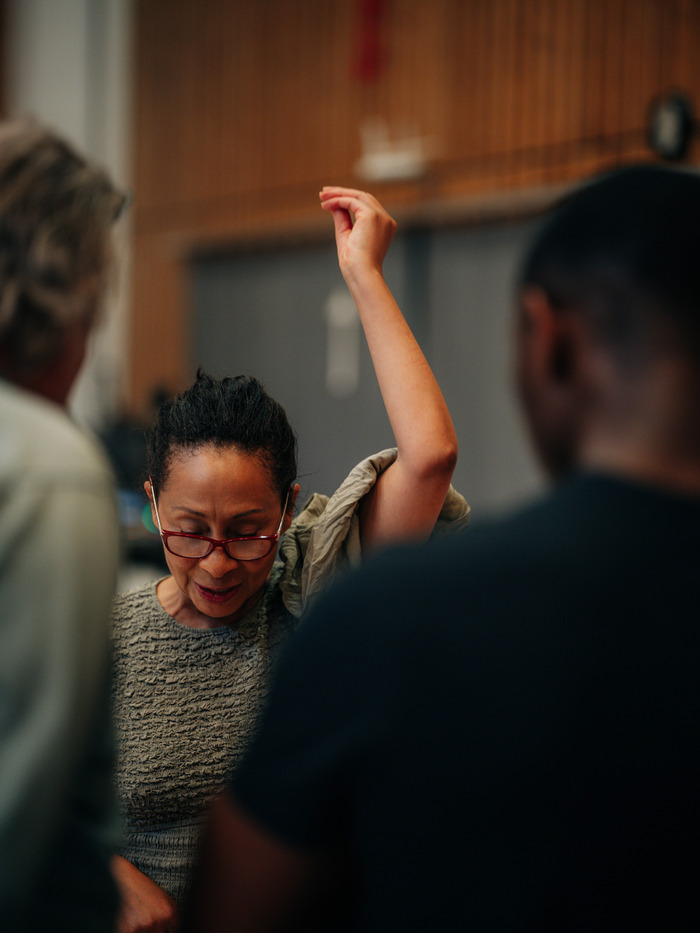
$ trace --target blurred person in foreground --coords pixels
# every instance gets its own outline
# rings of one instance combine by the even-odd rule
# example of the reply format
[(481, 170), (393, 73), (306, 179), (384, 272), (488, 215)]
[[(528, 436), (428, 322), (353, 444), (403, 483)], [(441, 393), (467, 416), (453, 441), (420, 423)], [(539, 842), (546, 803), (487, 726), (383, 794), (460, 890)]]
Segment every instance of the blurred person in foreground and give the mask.
[(64, 407), (79, 370), (107, 283), (112, 260), (111, 227), (124, 202), (104, 173), (84, 160), (70, 145), (33, 121), (14, 121), (0, 125), (0, 606), (0, 925), (6, 930), (97, 931), (113, 929), (117, 897), (108, 866), (116, 828), (111, 781), (112, 756), (108, 685), (109, 650), (108, 623), (118, 564), (119, 536), (111, 472), (100, 450), (71, 420)]
[(555, 484), (547, 496), (514, 514), (447, 541), (390, 550), (325, 594), (289, 646), (258, 736), (212, 811), (201, 860), (190, 930), (284, 930), (323, 904), (323, 930), (569, 930), (682, 929), (698, 911), (700, 749), (694, 739), (700, 725), (700, 299), (700, 177), (651, 165), (625, 169), (585, 185), (558, 207), (537, 237), (523, 266), (518, 292), (517, 380), (532, 438)]

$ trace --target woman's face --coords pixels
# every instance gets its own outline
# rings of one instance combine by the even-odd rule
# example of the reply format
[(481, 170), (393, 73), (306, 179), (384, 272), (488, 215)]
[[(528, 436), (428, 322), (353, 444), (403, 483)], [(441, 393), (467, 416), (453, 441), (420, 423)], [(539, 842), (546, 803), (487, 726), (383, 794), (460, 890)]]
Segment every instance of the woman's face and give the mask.
[[(158, 509), (163, 530), (202, 535), (221, 540), (244, 535), (273, 535), (277, 532), (282, 512), (279, 492), (274, 488), (269, 470), (257, 456), (232, 447), (220, 448), (206, 446), (193, 452), (184, 451), (173, 459), (164, 489), (156, 490)], [(266, 557), (244, 562), (230, 558), (223, 548), (217, 547), (206, 558), (190, 559), (175, 556), (165, 549), (166, 561), (179, 591), (176, 618), (189, 624), (208, 626), (235, 623), (254, 607), (261, 595), (276, 554), (276, 545)], [(281, 527), (284, 532), (291, 523), (290, 508)]]

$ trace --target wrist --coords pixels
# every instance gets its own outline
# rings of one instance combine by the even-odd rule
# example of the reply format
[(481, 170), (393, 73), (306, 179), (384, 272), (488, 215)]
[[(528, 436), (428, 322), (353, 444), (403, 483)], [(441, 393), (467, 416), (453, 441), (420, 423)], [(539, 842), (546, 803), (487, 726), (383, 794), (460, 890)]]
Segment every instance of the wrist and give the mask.
[(381, 267), (365, 264), (354, 264), (341, 268), (342, 275), (348, 287), (354, 295), (369, 291), (373, 291), (379, 288), (387, 288), (383, 275)]

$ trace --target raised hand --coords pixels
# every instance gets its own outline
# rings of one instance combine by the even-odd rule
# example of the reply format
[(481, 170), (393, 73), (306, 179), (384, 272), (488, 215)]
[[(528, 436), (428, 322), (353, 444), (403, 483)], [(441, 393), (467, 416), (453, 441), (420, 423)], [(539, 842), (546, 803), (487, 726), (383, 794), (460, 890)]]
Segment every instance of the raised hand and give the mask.
[(381, 274), (384, 259), (397, 227), (396, 222), (372, 195), (359, 190), (341, 187), (328, 186), (323, 188), (319, 194), (322, 208), (332, 213), (340, 268), (348, 283), (367, 272), (376, 271)]

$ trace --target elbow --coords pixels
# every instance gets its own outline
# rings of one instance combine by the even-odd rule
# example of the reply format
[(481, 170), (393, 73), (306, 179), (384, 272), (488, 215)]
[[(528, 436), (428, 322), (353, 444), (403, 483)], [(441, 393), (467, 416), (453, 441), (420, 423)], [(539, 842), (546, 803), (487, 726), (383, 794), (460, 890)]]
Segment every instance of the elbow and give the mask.
[(436, 445), (426, 452), (418, 470), (418, 478), (422, 481), (436, 482), (448, 486), (457, 464), (458, 454), (458, 446), (456, 438), (444, 440), (440, 445)]
[(458, 445), (455, 437), (442, 451), (436, 469), (443, 475), (451, 478), (457, 465), (458, 455)]

